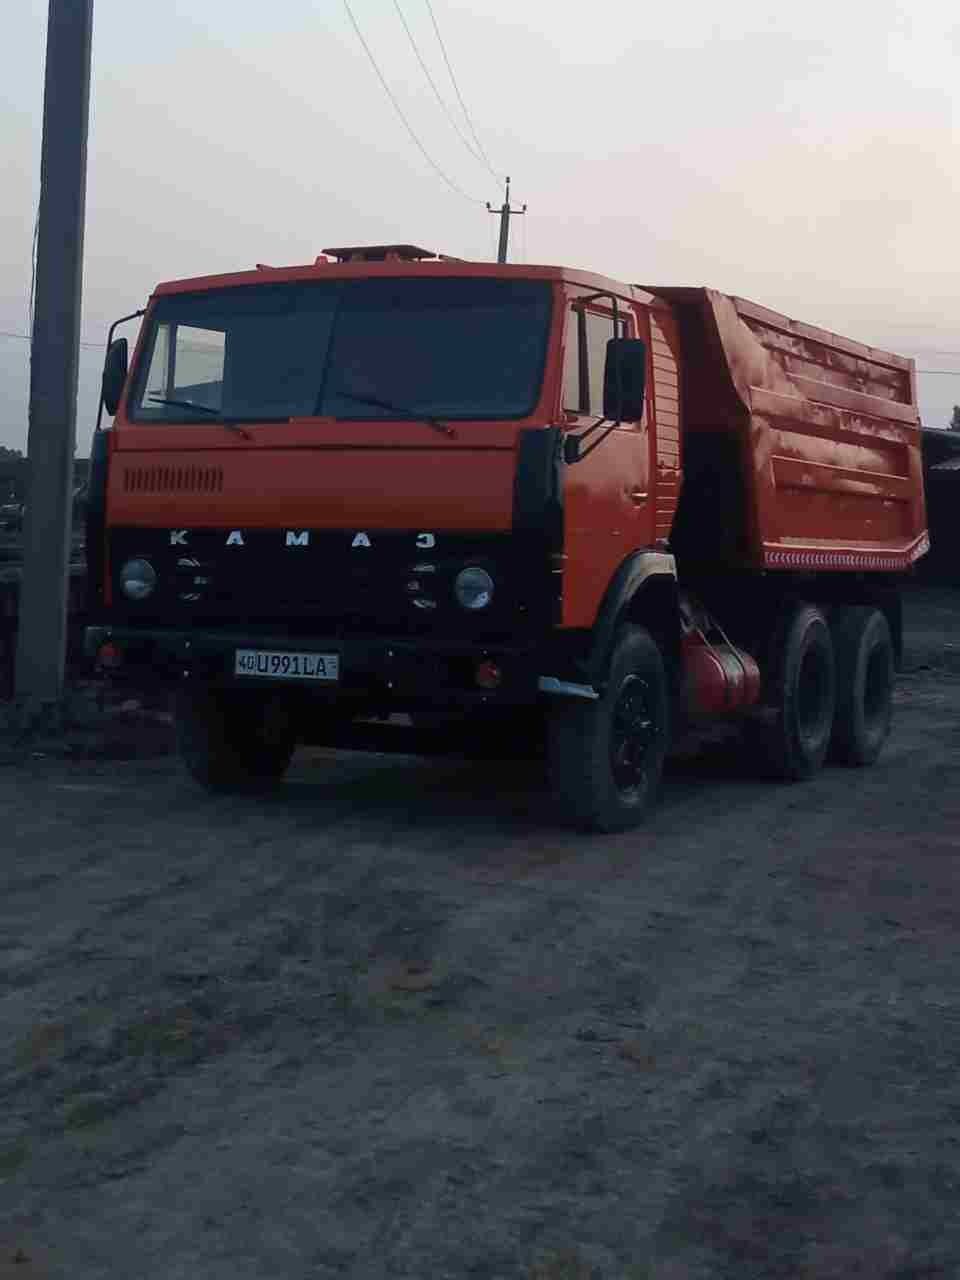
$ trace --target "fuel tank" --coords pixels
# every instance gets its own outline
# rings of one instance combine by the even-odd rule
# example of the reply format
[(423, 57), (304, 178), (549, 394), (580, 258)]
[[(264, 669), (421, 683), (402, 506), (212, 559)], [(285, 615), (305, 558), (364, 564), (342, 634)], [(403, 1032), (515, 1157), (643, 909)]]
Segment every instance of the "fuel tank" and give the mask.
[(683, 680), (687, 713), (692, 719), (739, 714), (755, 704), (759, 697), (761, 680), (759, 666), (751, 655), (732, 644), (713, 619), (696, 603), (686, 600), (681, 604)]

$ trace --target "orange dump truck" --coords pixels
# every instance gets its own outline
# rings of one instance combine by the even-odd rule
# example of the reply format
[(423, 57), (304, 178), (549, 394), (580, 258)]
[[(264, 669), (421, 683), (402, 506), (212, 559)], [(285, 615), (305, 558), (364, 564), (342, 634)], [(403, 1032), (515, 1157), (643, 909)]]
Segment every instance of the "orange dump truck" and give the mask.
[(462, 745), (545, 752), (559, 810), (582, 828), (610, 831), (638, 824), (654, 797), (670, 745), (714, 720), (734, 721), (764, 770), (786, 780), (810, 777), (830, 757), (845, 765), (871, 764), (887, 736), (902, 626), (897, 581), (928, 548), (913, 363), (712, 290), (632, 285), (571, 269), (455, 261), (409, 245), (328, 250), (312, 264), (163, 283), (152, 294), (131, 360), (125, 339), (110, 340), (102, 385), (111, 427), (95, 431), (89, 504), (90, 650), (106, 664), (149, 667), (177, 682), (180, 749), (192, 776), (211, 789), (263, 786), (280, 780), (298, 743), (335, 743), (348, 725), (409, 714), (414, 725)]

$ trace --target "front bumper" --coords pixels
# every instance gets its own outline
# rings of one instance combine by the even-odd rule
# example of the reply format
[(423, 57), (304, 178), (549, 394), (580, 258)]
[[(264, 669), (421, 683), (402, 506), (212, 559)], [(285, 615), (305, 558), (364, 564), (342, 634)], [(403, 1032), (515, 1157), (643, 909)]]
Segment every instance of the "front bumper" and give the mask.
[[(290, 690), (324, 699), (346, 699), (392, 707), (438, 708), (533, 704), (541, 694), (593, 698), (597, 695), (591, 687), (543, 673), (544, 645), (446, 642), (438, 638), (388, 637), (364, 632), (306, 634), (252, 629), (160, 629), (99, 625), (86, 628), (85, 651), (93, 659), (108, 641), (119, 651), (122, 670), (173, 683), (189, 677), (219, 686)], [(339, 654), (341, 678), (333, 685), (234, 675), (234, 651), (243, 648)], [(486, 661), (498, 666), (502, 682), (494, 689), (478, 687), (477, 668)]]

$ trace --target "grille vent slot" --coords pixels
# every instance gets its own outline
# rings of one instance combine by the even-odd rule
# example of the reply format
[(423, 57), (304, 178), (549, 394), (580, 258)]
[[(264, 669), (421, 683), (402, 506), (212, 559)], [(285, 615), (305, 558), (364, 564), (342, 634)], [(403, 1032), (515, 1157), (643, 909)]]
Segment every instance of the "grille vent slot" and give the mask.
[(125, 492), (150, 493), (188, 492), (214, 494), (223, 491), (223, 469), (219, 467), (205, 467), (191, 466), (185, 467), (152, 466), (148, 467), (128, 467), (124, 469), (123, 487)]

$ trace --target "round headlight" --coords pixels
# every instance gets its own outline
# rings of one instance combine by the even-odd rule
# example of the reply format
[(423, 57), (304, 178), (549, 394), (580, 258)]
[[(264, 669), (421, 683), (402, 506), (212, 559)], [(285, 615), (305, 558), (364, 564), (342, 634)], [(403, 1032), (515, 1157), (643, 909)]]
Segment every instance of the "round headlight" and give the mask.
[(152, 594), (157, 584), (157, 575), (152, 565), (147, 560), (137, 558), (128, 561), (123, 565), (120, 576), (121, 588), (127, 598), (135, 601), (144, 600)]
[(473, 611), (482, 610), (491, 604), (494, 593), (494, 582), (490, 574), (483, 568), (471, 566), (460, 571), (455, 580), (454, 591), (458, 602), (463, 608)]

